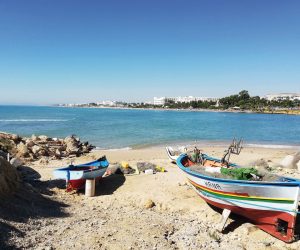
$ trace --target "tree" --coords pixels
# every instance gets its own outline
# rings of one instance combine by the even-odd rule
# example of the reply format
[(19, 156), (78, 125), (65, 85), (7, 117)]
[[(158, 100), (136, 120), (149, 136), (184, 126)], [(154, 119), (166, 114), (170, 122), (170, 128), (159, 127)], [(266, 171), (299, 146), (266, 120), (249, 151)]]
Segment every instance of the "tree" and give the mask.
[(243, 90), (239, 92), (239, 96), (242, 100), (246, 100), (250, 99), (250, 96), (247, 90)]

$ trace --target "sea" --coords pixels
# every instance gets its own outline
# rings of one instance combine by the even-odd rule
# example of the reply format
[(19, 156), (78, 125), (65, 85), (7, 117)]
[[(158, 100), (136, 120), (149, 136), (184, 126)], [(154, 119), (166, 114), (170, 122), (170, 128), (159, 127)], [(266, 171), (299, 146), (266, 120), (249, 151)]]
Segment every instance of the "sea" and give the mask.
[(100, 149), (124, 149), (172, 145), (226, 145), (234, 138), (242, 138), (245, 145), (252, 146), (276, 148), (300, 147), (300, 116), (294, 115), (270, 114), (242, 113), (216, 112), (204, 112), (169, 110), (155, 110), (100, 108), (74, 108), (39, 106), (0, 106), (0, 131), (15, 133), (23, 136), (40, 135), (46, 135), (50, 137), (65, 137), (73, 134), (80, 137), (82, 141), (88, 141)]

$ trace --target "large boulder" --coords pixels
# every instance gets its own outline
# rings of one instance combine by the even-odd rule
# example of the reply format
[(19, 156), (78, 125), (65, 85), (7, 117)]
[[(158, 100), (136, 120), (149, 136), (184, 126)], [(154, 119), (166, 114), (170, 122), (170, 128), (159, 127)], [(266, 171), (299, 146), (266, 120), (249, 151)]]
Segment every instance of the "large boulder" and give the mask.
[(29, 147), (33, 147), (35, 144), (33, 140), (29, 139), (28, 138), (25, 142), (26, 146)]
[(39, 137), (38, 135), (39, 140), (44, 141), (48, 141), (49, 140), (48, 136), (44, 135), (40, 135)]
[(31, 151), (35, 154), (37, 154), (41, 149), (42, 148), (36, 145), (34, 145), (31, 149)]
[(28, 147), (22, 142), (20, 142), (17, 146), (17, 155), (21, 157), (27, 157), (29, 154)]
[(79, 150), (79, 144), (77, 140), (72, 136), (68, 137), (66, 137), (64, 141), (66, 145), (66, 152), (70, 154), (77, 154)]
[(10, 136), (11, 140), (12, 140), (16, 143), (20, 142), (21, 141), (21, 137), (19, 135), (15, 134), (11, 134)]
[(0, 159), (0, 197), (8, 196), (9, 195), (16, 191), (19, 186), (20, 180), (20, 178), (16, 168), (15, 168), (7, 161), (1, 158)]
[(10, 160), (10, 164), (14, 167), (17, 168), (23, 165), (24, 163), (22, 159), (15, 157), (17, 158), (13, 158)]
[(4, 133), (0, 133), (0, 149), (6, 152), (14, 153), (16, 148), (16, 144), (11, 138), (9, 134)]
[(288, 155), (282, 160), (280, 164), (285, 168), (293, 169), (297, 169), (297, 164), (300, 160), (300, 152), (298, 152), (292, 155)]
[(31, 140), (34, 141), (34, 142), (39, 140), (38, 136), (37, 136), (33, 134), (31, 137)]

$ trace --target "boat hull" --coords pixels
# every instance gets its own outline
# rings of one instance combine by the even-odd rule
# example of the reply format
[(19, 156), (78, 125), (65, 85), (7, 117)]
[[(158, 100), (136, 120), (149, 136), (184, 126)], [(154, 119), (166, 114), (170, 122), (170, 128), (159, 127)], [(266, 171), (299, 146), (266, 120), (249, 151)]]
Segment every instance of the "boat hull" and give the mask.
[(300, 183), (296, 181), (276, 182), (241, 181), (216, 178), (204, 175), (191, 170), (183, 164), (187, 162), (186, 156), (182, 155), (177, 159), (177, 164), (184, 172), (188, 180), (200, 197), (213, 206), (223, 209), (227, 209), (248, 219), (260, 228), (277, 238), (286, 242), (292, 242), (294, 239), (294, 232), (298, 206), (299, 198), (299, 187)]
[(100, 180), (105, 173), (106, 172), (106, 168), (104, 169), (100, 169), (99, 171), (95, 171), (91, 174), (88, 175), (82, 174), (82, 178), (78, 179), (72, 179), (68, 180), (66, 186), (67, 184), (67, 191), (78, 190), (84, 189), (85, 187), (86, 179), (91, 179)]
[[(214, 201), (202, 195), (198, 192), (199, 196), (209, 204), (218, 208), (223, 209), (228, 209), (234, 213), (244, 217), (250, 220), (254, 224), (261, 229), (265, 231), (275, 237), (279, 239), (288, 243), (293, 242), (294, 240), (296, 217), (290, 214), (285, 212), (264, 210), (253, 209), (241, 207), (233, 206), (226, 204)], [(286, 229), (282, 231), (278, 230), (279, 224), (279, 220), (287, 222)]]
[(171, 147), (167, 147), (165, 148), (167, 153), (167, 154), (169, 158), (172, 163), (176, 163), (177, 160), (180, 154), (187, 150), (184, 146), (184, 148), (179, 148), (176, 150), (175, 150)]
[(86, 179), (94, 179), (99, 180), (104, 175), (109, 164), (105, 157), (103, 157), (99, 159), (99, 160), (83, 164), (77, 165), (71, 165), (67, 167), (63, 168), (56, 169), (53, 173), (55, 178), (61, 179), (65, 179), (66, 181), (67, 191), (83, 189), (85, 186)]

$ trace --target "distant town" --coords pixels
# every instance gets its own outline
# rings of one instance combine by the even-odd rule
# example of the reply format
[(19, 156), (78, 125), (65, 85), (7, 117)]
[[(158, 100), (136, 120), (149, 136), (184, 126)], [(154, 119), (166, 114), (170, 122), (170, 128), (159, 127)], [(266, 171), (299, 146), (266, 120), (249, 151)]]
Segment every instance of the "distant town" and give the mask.
[(221, 110), (250, 111), (268, 113), (286, 113), (298, 114), (300, 110), (300, 93), (289, 93), (269, 94), (261, 97), (259, 96), (250, 96), (247, 90), (243, 90), (237, 94), (221, 98), (211, 97), (177, 96), (179, 97), (154, 97), (152, 102), (134, 102), (112, 101), (110, 100), (97, 102), (65, 104), (59, 104), (55, 106), (68, 107), (81, 107), (108, 108), (106, 107), (115, 108), (139, 108), (162, 109), (206, 109)]

